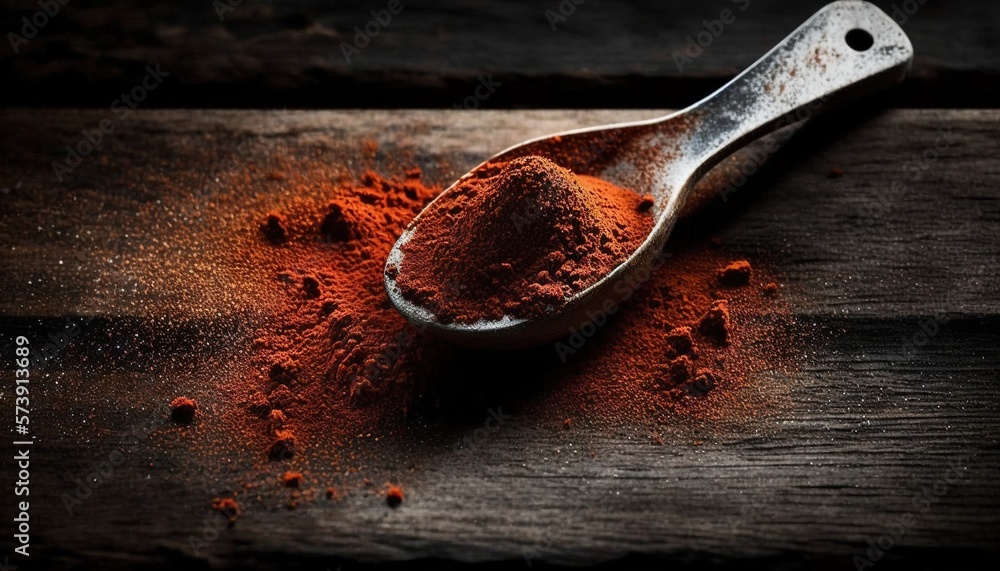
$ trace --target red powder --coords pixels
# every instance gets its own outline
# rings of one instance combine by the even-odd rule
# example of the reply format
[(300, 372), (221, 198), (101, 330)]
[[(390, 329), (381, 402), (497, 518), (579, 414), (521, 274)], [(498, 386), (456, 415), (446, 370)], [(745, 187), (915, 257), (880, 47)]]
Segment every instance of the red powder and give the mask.
[(285, 241), (286, 237), (285, 223), (283, 218), (280, 214), (272, 212), (268, 214), (264, 223), (262, 224), (261, 229), (265, 237), (273, 243), (277, 244)]
[[(232, 275), (214, 274), (205, 291), (226, 283), (227, 293), (256, 317), (244, 348), (252, 353), (249, 362), (220, 379), (216, 432), (203, 434), (205, 447), (220, 451), (232, 446), (252, 446), (268, 486), (281, 489), (272, 463), (295, 459), (295, 469), (336, 482), (335, 497), (348, 494), (388, 446), (417, 436), (424, 443), (459, 441), (474, 429), (448, 420), (453, 413), (500, 405), (526, 426), (553, 429), (569, 418), (588, 431), (642, 425), (665, 437), (700, 422), (709, 431), (731, 423), (757, 422), (775, 406), (781, 387), (762, 372), (791, 369), (801, 351), (801, 337), (790, 334), (796, 322), (781, 297), (768, 297), (763, 287), (721, 287), (718, 272), (736, 258), (684, 231), (682, 218), (663, 263), (585, 342), (560, 353), (554, 344), (514, 355), (472, 352), (448, 345), (407, 323), (389, 303), (383, 285), (383, 267), (391, 247), (410, 221), (440, 192), (440, 186), (425, 182), (420, 171), (403, 164), (392, 167), (398, 176), (340, 171), (336, 160), (317, 160), (311, 151), (302, 158), (279, 156), (262, 160), (275, 161), (227, 180), (227, 188), (251, 188), (272, 169), (287, 173), (286, 180), (269, 184), (248, 207), (243, 191), (218, 200), (217, 218), (232, 221), (212, 236), (221, 247), (212, 253)], [(268, 212), (279, 215), (286, 239), (278, 244), (267, 238), (262, 222)], [(653, 221), (639, 209), (643, 199), (619, 188), (632, 206), (609, 210), (612, 214)], [(778, 284), (779, 276), (763, 260), (752, 258), (754, 282)], [(602, 213), (579, 224), (601, 231), (608, 209), (580, 208), (582, 212)], [(561, 299), (574, 284), (564, 276), (548, 274)], [(529, 208), (522, 216), (529, 225), (540, 220)], [(625, 252), (629, 241), (607, 243)], [(386, 169), (385, 163), (361, 162), (366, 167)], [(305, 491), (292, 501), (311, 501)], [(434, 179), (448, 182), (449, 170)], [(493, 393), (479, 393), (492, 383)], [(587, 179), (575, 177), (581, 189)]]
[(258, 391), (254, 391), (249, 397), (246, 404), (247, 410), (252, 414), (260, 418), (267, 418), (272, 411), (271, 405), (264, 394)]
[(701, 319), (699, 323), (699, 328), (700, 332), (713, 339), (720, 344), (725, 344), (728, 340), (730, 329), (730, 315), (728, 307), (728, 302), (725, 300), (716, 300)]
[(718, 277), (720, 284), (730, 287), (738, 287), (748, 284), (751, 278), (752, 270), (750, 263), (745, 260), (739, 260), (731, 263), (726, 266), (719, 272)]
[(685, 355), (693, 352), (694, 344), (691, 327), (683, 326), (672, 329), (665, 337), (665, 342), (669, 354), (676, 356)]
[(230, 526), (232, 526), (236, 521), (240, 511), (240, 507), (234, 498), (214, 498), (211, 504), (211, 508), (227, 518)]
[(715, 387), (718, 382), (718, 378), (715, 372), (709, 371), (701, 371), (695, 377), (689, 388), (689, 394), (699, 396), (703, 396)]
[[(402, 143), (368, 155), (331, 137), (310, 133), (242, 158), (244, 167), (222, 171), (210, 198), (202, 194), (204, 171), (177, 166), (165, 177), (162, 163), (133, 164), (128, 180), (138, 176), (172, 186), (140, 218), (158, 238), (147, 242), (129, 273), (145, 298), (164, 301), (139, 308), (164, 325), (186, 319), (193, 325), (241, 323), (207, 366), (184, 370), (179, 382), (201, 386), (198, 416), (211, 409), (213, 422), (198, 423), (197, 430), (162, 431), (163, 451), (181, 454), (184, 442), (205, 466), (217, 468), (232, 458), (246, 476), (245, 488), (262, 515), (287, 501), (310, 502), (309, 490), (285, 489), (277, 476), (292, 468), (346, 496), (361, 488), (364, 476), (394, 479), (414, 460), (440, 457), (484, 426), (488, 408), (516, 418), (516, 426), (501, 424), (499, 430), (553, 431), (568, 417), (581, 441), (616, 440), (622, 426), (683, 448), (700, 437), (723, 442), (770, 429), (769, 419), (786, 402), (805, 340), (783, 295), (768, 297), (763, 284), (783, 282), (772, 264), (749, 244), (735, 241), (709, 246), (712, 215), (679, 219), (661, 264), (602, 325), (589, 324), (582, 342), (559, 354), (553, 344), (514, 353), (479, 352), (451, 346), (408, 324), (389, 303), (382, 282), (387, 253), (409, 222), (452, 180), (472, 165), (452, 164)], [(722, 287), (718, 270), (744, 256), (754, 266), (751, 287)], [(689, 199), (684, 206), (725, 207), (718, 198), (728, 179), (705, 189), (708, 202)], [(268, 213), (275, 214), (286, 237), (277, 244), (266, 235)], [(724, 345), (713, 337), (706, 314), (715, 315), (726, 333)], [(674, 367), (682, 384), (664, 382), (672, 363), (681, 356), (689, 360)], [(492, 435), (479, 445), (479, 456), (501, 441)], [(257, 473), (244, 473), (246, 449), (250, 450)], [(417, 470), (408, 479), (436, 478), (439, 472)], [(175, 363), (155, 360), (150, 365), (176, 370)], [(572, 157), (559, 157), (558, 164), (573, 167)], [(428, 173), (410, 167), (419, 159)], [(712, 306), (724, 298), (725, 312)]]
[(292, 471), (287, 471), (282, 476), (281, 480), (284, 486), (291, 488), (299, 488), (304, 479), (302, 472)]
[(769, 282), (771, 283), (766, 284), (763, 289), (763, 293), (767, 296), (771, 297), (777, 294), (779, 289), (777, 284), (773, 282)]
[(401, 487), (387, 483), (385, 495), (386, 497), (386, 502), (388, 506), (394, 508), (399, 506), (402, 502), (404, 498), (404, 493)]
[(275, 434), (275, 439), (268, 448), (268, 457), (272, 460), (282, 460), (290, 458), (295, 454), (296, 439), (293, 433), (289, 430), (277, 430)]
[(665, 388), (674, 388), (685, 384), (691, 379), (694, 373), (694, 365), (688, 356), (684, 355), (670, 361), (664, 368), (660, 382)]
[(504, 163), (487, 164), (467, 177), (423, 214), (413, 239), (402, 247), (403, 257), (401, 268), (390, 268), (404, 297), (432, 311), (441, 322), (473, 323), (482, 320), (498, 320), (506, 315), (519, 318), (539, 316), (600, 279), (627, 258), (649, 234), (654, 222), (648, 212), (651, 200), (593, 177), (578, 176), (544, 158), (529, 155)]
[(270, 367), (268, 372), (268, 376), (271, 381), (278, 385), (289, 385), (295, 382), (299, 374), (298, 367), (295, 361), (286, 355), (275, 361)]
[(170, 401), (171, 415), (171, 420), (180, 424), (187, 424), (192, 422), (195, 416), (197, 409), (197, 402), (184, 396), (180, 396)]
[[(358, 434), (387, 434), (400, 428), (412, 407), (445, 400), (453, 393), (469, 389), (461, 352), (410, 326), (389, 304), (382, 283), (382, 265), (397, 236), (440, 189), (423, 184), (419, 170), (410, 169), (401, 177), (387, 178), (368, 171), (357, 181), (347, 179), (325, 188), (308, 175), (293, 188), (295, 198), (281, 207), (289, 238), (279, 247), (254, 245), (247, 266), (265, 268), (271, 276), (272, 301), (262, 305), (271, 315), (252, 343), (260, 369), (258, 381), (249, 384), (243, 406), (264, 438), (263, 456), (278, 462), (320, 445), (334, 455)], [(539, 419), (565, 419), (567, 410), (586, 410), (589, 420), (618, 418), (632, 422), (670, 410), (704, 416), (720, 415), (723, 405), (734, 400), (754, 371), (783, 366), (787, 359), (778, 348), (793, 349), (783, 332), (792, 324), (787, 309), (767, 297), (760, 288), (719, 288), (720, 268), (748, 268), (749, 261), (728, 259), (719, 248), (699, 243), (674, 243), (669, 257), (592, 339), (559, 355), (570, 364), (540, 365), (529, 374), (556, 387), (536, 404)], [(506, 365), (500, 355), (495, 363), (483, 363), (485, 375)], [(506, 167), (497, 165), (483, 181), (501, 177)], [(775, 278), (758, 264), (754, 271), (768, 283)], [(303, 292), (306, 277), (317, 281), (313, 295)], [(635, 210), (642, 198), (620, 189)], [(769, 316), (765, 323), (756, 320), (763, 313)], [(465, 275), (475, 285), (477, 276)]]
[(271, 430), (276, 432), (283, 427), (287, 420), (286, 416), (280, 409), (273, 409), (267, 414), (268, 426)]
[(648, 195), (643, 195), (637, 209), (640, 212), (647, 212), (651, 209), (654, 204), (654, 196)]

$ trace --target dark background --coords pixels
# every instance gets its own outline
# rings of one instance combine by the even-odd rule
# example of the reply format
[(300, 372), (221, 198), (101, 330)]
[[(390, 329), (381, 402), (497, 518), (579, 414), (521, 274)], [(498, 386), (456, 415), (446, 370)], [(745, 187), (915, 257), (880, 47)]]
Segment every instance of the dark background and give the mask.
[[(343, 2), (245, 0), (220, 16), (216, 9), (228, 0), (177, 0), (169, 2), (71, 0), (14, 54), (8, 39), (0, 52), (0, 73), (5, 79), (0, 104), (22, 106), (104, 107), (142, 78), (146, 65), (157, 64), (170, 75), (165, 86), (143, 103), (143, 107), (277, 108), (448, 108), (461, 103), (476, 87), (479, 76), (490, 76), (504, 86), (480, 104), (484, 108), (674, 108), (686, 106), (718, 87), (763, 54), (822, 5), (823, 0), (650, 0), (620, 1), (586, 0), (553, 29), (545, 11), (560, 11), (560, 0), (524, 1), (401, 0), (404, 7), (349, 64), (343, 56), (340, 43), (353, 41), (355, 26), (364, 27), (372, 18), (369, 11), (384, 9), (389, 1)], [(879, 0), (873, 3), (898, 16), (917, 50), (908, 85), (887, 96), (894, 107), (992, 107), (1000, 95), (1000, 3), (980, 0)], [(700, 56), (679, 72), (673, 56), (728, 7), (736, 17)], [(2, 32), (21, 33), (22, 19), (39, 11), (38, 0), (4, 1), (0, 14)]]

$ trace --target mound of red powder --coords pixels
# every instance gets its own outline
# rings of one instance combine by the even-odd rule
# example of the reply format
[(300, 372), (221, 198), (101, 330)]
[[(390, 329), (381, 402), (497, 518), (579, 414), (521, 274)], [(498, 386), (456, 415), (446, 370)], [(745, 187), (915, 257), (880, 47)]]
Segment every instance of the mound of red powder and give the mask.
[(488, 164), (472, 173), (423, 214), (413, 239), (402, 247), (403, 260), (399, 268), (390, 268), (404, 297), (432, 311), (441, 322), (473, 323), (482, 320), (499, 320), (505, 315), (524, 319), (540, 315), (598, 281), (623, 261), (641, 244), (652, 228), (651, 199), (593, 177), (576, 175), (545, 158), (530, 155), (505, 162)]

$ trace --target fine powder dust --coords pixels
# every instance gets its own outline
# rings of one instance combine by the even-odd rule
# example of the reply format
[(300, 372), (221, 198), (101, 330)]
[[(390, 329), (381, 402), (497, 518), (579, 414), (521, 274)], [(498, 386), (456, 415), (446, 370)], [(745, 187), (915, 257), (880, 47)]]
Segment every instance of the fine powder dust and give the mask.
[[(550, 345), (514, 353), (478, 351), (448, 345), (407, 323), (390, 304), (383, 285), (384, 263), (399, 234), (443, 189), (417, 169), (392, 166), (390, 175), (375, 171), (386, 164), (369, 159), (367, 172), (349, 172), (322, 161), (276, 154), (233, 179), (234, 187), (266, 181), (269, 190), (248, 207), (239, 191), (217, 198), (218, 209), (235, 209), (244, 218), (230, 226), (236, 233), (225, 245), (229, 266), (240, 268), (241, 295), (256, 315), (247, 370), (218, 382), (217, 391), (226, 401), (207, 406), (201, 396), (191, 428), (216, 418), (230, 432), (196, 445), (208, 448), (249, 447), (262, 477), (252, 486), (258, 499), (266, 492), (291, 494), (290, 508), (314, 498), (340, 499), (360, 488), (379, 496), (375, 483), (393, 475), (364, 473), (374, 443), (411, 442), (417, 433), (421, 442), (461, 441), (463, 411), (479, 411), (500, 404), (527, 426), (557, 430), (602, 430), (625, 426), (647, 429), (653, 444), (672, 426), (706, 423), (714, 429), (754, 421), (770, 413), (781, 399), (782, 384), (766, 381), (770, 374), (794, 372), (802, 352), (801, 329), (783, 298), (780, 277), (765, 260), (734, 255), (706, 235), (685, 234), (683, 218), (677, 225), (661, 266), (604, 322)], [(550, 282), (530, 281), (527, 286), (555, 286), (552, 296), (565, 296), (626, 256), (653, 223), (641, 196), (578, 176), (577, 200), (593, 200), (587, 189), (600, 189), (621, 218), (598, 217), (580, 222), (583, 249), (596, 246), (597, 264), (556, 265), (546, 233), (529, 231), (524, 251), (522, 277), (548, 272)], [(563, 196), (572, 179), (550, 164), (526, 161), (518, 165), (499, 165), (487, 175), (507, 182), (522, 176), (537, 176), (554, 188), (552, 199)], [(501, 308), (512, 299), (519, 311), (538, 311), (537, 298), (519, 299), (515, 287), (495, 294)], [(466, 196), (456, 205), (489, 204), (502, 209), (504, 197)], [(539, 216), (521, 223), (538, 223), (560, 207), (540, 195)], [(455, 320), (478, 317), (460, 297), (453, 307)], [(493, 287), (493, 276), (469, 272), (463, 277), (473, 285)], [(237, 492), (241, 514), (256, 501)], [(572, 225), (554, 239), (580, 236)], [(382, 501), (408, 501), (394, 492)], [(285, 473), (297, 474), (290, 489)]]
[(503, 162), (486, 164), (461, 181), (422, 215), (413, 238), (402, 247), (403, 260), (399, 267), (388, 268), (405, 298), (432, 311), (440, 322), (474, 323), (481, 320), (498, 320), (506, 315), (518, 318), (532, 318), (564, 303), (567, 298), (589, 287), (625, 260), (642, 242), (652, 229), (651, 200), (597, 178), (573, 174), (547, 159), (534, 155)]
[[(260, 456), (279, 462), (292, 460), (316, 443), (341, 445), (353, 435), (401, 427), (411, 415), (446, 410), (450, 403), (481, 386), (499, 386), (498, 393), (545, 388), (544, 394), (521, 400), (524, 407), (539, 409), (538, 422), (565, 422), (567, 412), (583, 416), (580, 421), (633, 423), (665, 418), (666, 411), (708, 417), (724, 416), (728, 406), (745, 411), (758, 407), (767, 395), (743, 391), (757, 372), (787, 368), (795, 352), (790, 311), (770, 287), (778, 278), (764, 266), (726, 256), (720, 247), (701, 242), (675, 245), (662, 267), (625, 302), (619, 312), (580, 345), (569, 340), (514, 355), (466, 350), (444, 343), (408, 324), (390, 305), (383, 287), (382, 265), (398, 234), (442, 188), (423, 183), (419, 170), (413, 169), (393, 178), (366, 171), (358, 180), (327, 185), (318, 198), (309, 182), (277, 211), (260, 213), (257, 244), (245, 254), (277, 269), (271, 283), (278, 293), (271, 318), (254, 343), (260, 374), (250, 381), (244, 409), (270, 437)], [(640, 196), (622, 193), (633, 219), (649, 218), (637, 209)], [(616, 253), (626, 253), (630, 242), (623, 238)], [(519, 378), (519, 388), (501, 386), (512, 378)], [(490, 177), (505, 172), (500, 166)]]

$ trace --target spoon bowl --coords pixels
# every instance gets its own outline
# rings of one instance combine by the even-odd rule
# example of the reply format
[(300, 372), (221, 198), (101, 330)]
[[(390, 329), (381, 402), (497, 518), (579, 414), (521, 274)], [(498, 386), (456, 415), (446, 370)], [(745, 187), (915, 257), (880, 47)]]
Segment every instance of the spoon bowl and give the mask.
[(419, 226), (423, 214), (456, 186), (449, 187), (409, 224), (389, 253), (384, 277), (386, 290), (392, 304), (410, 323), (452, 342), (471, 347), (505, 349), (526, 348), (569, 336), (571, 341), (592, 335), (651, 275), (666, 259), (662, 251), (685, 199), (700, 177), (725, 157), (750, 142), (783, 127), (806, 120), (814, 114), (902, 81), (912, 61), (913, 47), (902, 29), (881, 9), (861, 0), (843, 0), (824, 7), (753, 65), (717, 91), (692, 106), (662, 118), (583, 129), (534, 139), (502, 151), (480, 165), (533, 155), (542, 156), (575, 173), (593, 176), (653, 197), (654, 226), (644, 241), (627, 259), (596, 282), (540, 316), (529, 319), (511, 317), (468, 324), (438, 321), (434, 312), (403, 297), (396, 283), (397, 273), (406, 271), (402, 246), (420, 237)]

